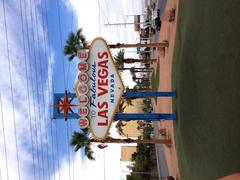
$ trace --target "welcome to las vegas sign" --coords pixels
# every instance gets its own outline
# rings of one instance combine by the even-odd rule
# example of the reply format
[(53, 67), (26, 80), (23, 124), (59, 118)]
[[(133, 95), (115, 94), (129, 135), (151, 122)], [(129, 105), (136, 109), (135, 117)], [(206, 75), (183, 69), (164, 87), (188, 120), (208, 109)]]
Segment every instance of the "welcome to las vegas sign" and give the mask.
[(79, 51), (78, 56), (80, 60), (78, 64), (79, 73), (78, 78), (75, 85), (75, 92), (79, 100), (80, 107), (79, 105), (78, 113), (80, 117), (79, 122), (80, 127), (84, 128), (89, 125), (93, 137), (100, 140), (104, 139), (107, 135), (112, 122), (120, 101), (122, 95), (124, 90), (123, 84), (116, 68), (114, 64), (113, 58), (105, 40), (101, 38), (96, 38), (91, 44), (91, 46), (88, 53), (86, 50)]

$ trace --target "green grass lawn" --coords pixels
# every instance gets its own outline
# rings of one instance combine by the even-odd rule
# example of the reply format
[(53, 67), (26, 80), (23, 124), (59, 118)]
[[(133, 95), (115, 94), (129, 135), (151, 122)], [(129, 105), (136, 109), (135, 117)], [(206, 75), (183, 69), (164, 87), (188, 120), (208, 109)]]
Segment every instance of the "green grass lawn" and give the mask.
[[(157, 90), (158, 92), (159, 85), (160, 81), (159, 83), (160, 77), (160, 62), (159, 62), (160, 60), (157, 61), (157, 66), (156, 71), (153, 71), (151, 79), (152, 91), (156, 92)], [(155, 103), (157, 104), (157, 97), (153, 98), (155, 99)]]
[(179, 0), (179, 13), (174, 54), (173, 67), (173, 88), (177, 93), (177, 97), (174, 101), (174, 110), (177, 114), (177, 120), (174, 124), (177, 151), (178, 155), (181, 177), (184, 180), (213, 180), (226, 175), (236, 172), (240, 172), (240, 14), (240, 0)]

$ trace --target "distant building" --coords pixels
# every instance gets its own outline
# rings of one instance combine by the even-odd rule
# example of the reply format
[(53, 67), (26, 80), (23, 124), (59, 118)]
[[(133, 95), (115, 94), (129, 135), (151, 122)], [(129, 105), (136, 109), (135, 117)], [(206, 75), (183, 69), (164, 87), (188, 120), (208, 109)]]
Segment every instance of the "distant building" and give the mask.
[(141, 136), (142, 132), (142, 130), (138, 130), (138, 124), (136, 120), (132, 121), (130, 121), (126, 123), (126, 126), (122, 127), (123, 131), (123, 132), (127, 137), (132, 138), (130, 137), (134, 138), (138, 138), (137, 137)]
[[(123, 131), (123, 133), (130, 138), (136, 138), (142, 135), (142, 130), (139, 130), (138, 128), (138, 124), (136, 120), (134, 120), (132, 121), (126, 122), (126, 126), (124, 126), (122, 127)], [(133, 106), (127, 106), (127, 107), (124, 112), (127, 113), (131, 113), (138, 112), (136, 113), (142, 112), (143, 102), (143, 100), (141, 99), (137, 99), (132, 101)], [(124, 135), (122, 136), (126, 137)], [(125, 125), (125, 122), (124, 123)]]
[(127, 162), (131, 161), (132, 154), (136, 152), (136, 146), (122, 146), (121, 149), (121, 161)]

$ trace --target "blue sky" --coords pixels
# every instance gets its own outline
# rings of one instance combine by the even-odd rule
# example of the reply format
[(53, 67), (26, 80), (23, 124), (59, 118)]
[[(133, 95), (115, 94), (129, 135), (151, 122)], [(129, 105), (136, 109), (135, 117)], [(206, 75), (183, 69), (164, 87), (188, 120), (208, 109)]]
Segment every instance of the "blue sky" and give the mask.
[[(86, 1), (76, 0), (69, 1), (65, 0), (2, 0), (0, 3), (0, 50), (1, 54), (0, 67), (0, 98), (1, 96), (0, 113), (0, 179), (22, 179), (26, 180), (39, 179), (94, 179), (96, 176), (99, 179), (124, 179), (123, 168), (120, 162), (120, 149), (119, 145), (110, 146), (102, 152), (93, 147), (95, 151), (96, 162), (90, 162), (83, 157), (81, 153), (73, 153), (72, 147), (69, 147), (69, 140), (73, 130), (78, 130), (77, 124), (77, 120), (65, 122), (61, 119), (51, 120), (51, 107), (49, 106), (52, 102), (53, 92), (62, 92), (66, 89), (72, 92), (76, 76), (76, 61), (69, 63), (63, 55), (62, 51), (66, 38), (71, 30), (75, 31), (82, 26), (88, 41), (92, 41), (96, 37), (101, 36), (106, 39), (109, 43), (124, 42), (136, 42), (136, 33), (133, 32), (133, 27), (107, 27), (103, 24), (110, 23), (128, 21), (132, 21), (131, 17), (126, 18), (126, 15), (140, 13), (142, 12), (141, 0), (101, 0), (98, 7), (98, 0), (90, 0)], [(100, 20), (99, 17), (99, 8), (100, 10)], [(124, 78), (129, 75), (123, 75)], [(130, 56), (134, 55), (129, 53)]]

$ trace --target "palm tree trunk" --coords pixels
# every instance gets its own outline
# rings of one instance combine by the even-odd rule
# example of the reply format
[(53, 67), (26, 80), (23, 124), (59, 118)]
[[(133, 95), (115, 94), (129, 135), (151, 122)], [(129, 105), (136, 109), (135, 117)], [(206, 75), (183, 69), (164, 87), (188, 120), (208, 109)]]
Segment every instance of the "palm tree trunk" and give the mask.
[(140, 88), (137, 90), (142, 91), (151, 91), (153, 89), (151, 88)]
[(126, 58), (122, 61), (125, 63), (130, 63), (143, 62), (154, 62), (158, 59), (138, 59), (130, 58)]
[(142, 78), (138, 77), (140, 78), (137, 77), (135, 78), (136, 80), (149, 81), (149, 78)]
[(115, 44), (110, 44), (108, 45), (110, 49), (111, 48), (126, 48), (141, 47), (139, 48), (144, 47), (153, 47), (164, 48), (169, 46), (169, 43), (167, 42), (163, 42), (165, 43), (158, 43), (142, 44), (139, 43), (135, 44), (123, 44), (119, 43)]
[[(113, 44), (109, 44), (108, 47), (113, 49), (116, 48), (129, 48), (140, 47), (138, 48), (144, 47), (148, 47), (152, 48), (154, 47), (161, 48), (165, 48), (169, 46), (169, 43), (168, 42), (164, 42), (162, 43), (158, 43), (142, 44), (139, 43), (135, 44), (125, 44), (121, 43)], [(89, 44), (85, 46), (84, 49), (89, 49), (91, 45)]]
[(141, 140), (137, 139), (132, 139), (128, 138), (126, 139), (113, 139), (107, 140), (106, 144), (107, 143), (120, 143), (124, 144), (128, 143), (126, 144), (130, 143), (145, 144), (171, 144), (171, 139), (145, 139)]
[(138, 68), (132, 67), (130, 68), (123, 68), (118, 70), (153, 70), (153, 68)]
[(138, 71), (140, 70), (136, 70), (132, 71), (135, 73), (144, 72), (152, 72), (152, 70), (145, 70), (147, 71), (142, 70)]
[[(176, 120), (176, 114), (170, 113), (171, 114), (167, 113), (116, 113), (115, 115), (115, 119), (127, 121), (138, 120), (143, 120), (152, 122), (153, 121), (160, 121), (164, 119), (165, 120)], [(140, 93), (142, 92), (137, 92)], [(137, 96), (136, 98), (138, 98)]]
[[(101, 142), (106, 143), (116, 143), (127, 144), (131, 143), (146, 144), (166, 144), (170, 145), (171, 143), (171, 139), (145, 139), (141, 140), (137, 139), (133, 139), (129, 138), (125, 139), (119, 139), (108, 137), (106, 139)], [(91, 142), (100, 142), (93, 139), (90, 139)]]

